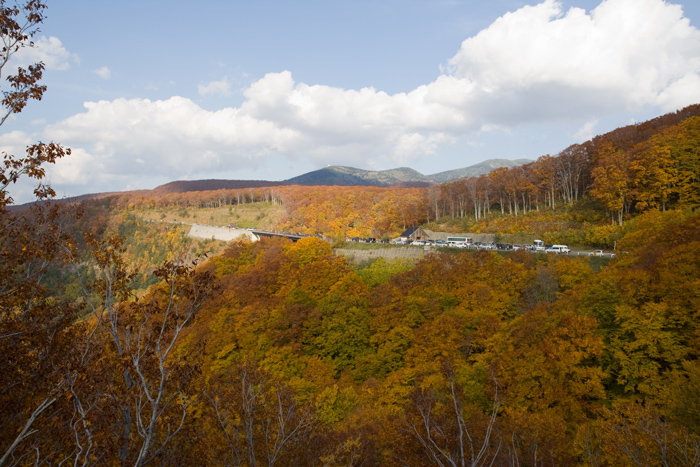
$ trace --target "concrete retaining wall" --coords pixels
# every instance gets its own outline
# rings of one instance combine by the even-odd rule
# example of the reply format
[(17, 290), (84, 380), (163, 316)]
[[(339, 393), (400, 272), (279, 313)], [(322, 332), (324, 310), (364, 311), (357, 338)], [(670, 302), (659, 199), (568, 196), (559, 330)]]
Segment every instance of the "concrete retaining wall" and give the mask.
[(413, 247), (405, 247), (401, 248), (393, 248), (370, 250), (338, 249), (334, 250), (337, 256), (344, 256), (350, 261), (356, 263), (381, 257), (387, 259), (409, 259), (417, 261), (421, 259), (426, 254), (431, 253), (431, 248)]
[(212, 239), (224, 241), (229, 241), (240, 238), (247, 238), (253, 241), (257, 241), (258, 237), (251, 232), (243, 229), (239, 229), (222, 227), (217, 227), (197, 224), (193, 224), (188, 236), (192, 238), (207, 239)]

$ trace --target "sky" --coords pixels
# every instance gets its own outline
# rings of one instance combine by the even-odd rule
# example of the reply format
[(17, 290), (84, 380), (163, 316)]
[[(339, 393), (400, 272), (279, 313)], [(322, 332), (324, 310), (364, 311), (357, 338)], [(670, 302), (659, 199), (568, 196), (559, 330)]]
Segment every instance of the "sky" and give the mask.
[[(220, 179), (283, 180), (333, 164), (372, 170), (410, 167), (426, 175), (466, 167), (488, 159), (538, 159), (622, 126), (643, 121), (700, 102), (700, 3), (696, 0), (530, 0), (367, 0), (345, 1), (137, 0), (107, 1), (49, 0), (45, 19), (34, 45), (13, 57), (13, 67), (43, 60), (47, 90), (40, 102), (32, 101), (21, 114), (12, 115), (0, 128), (0, 151), (20, 156), (31, 143), (53, 141), (71, 148), (72, 154), (47, 169), (47, 179), (61, 198), (90, 193), (152, 188), (174, 180)], [(32, 187), (26, 180), (9, 189), (16, 202), (30, 202)]]

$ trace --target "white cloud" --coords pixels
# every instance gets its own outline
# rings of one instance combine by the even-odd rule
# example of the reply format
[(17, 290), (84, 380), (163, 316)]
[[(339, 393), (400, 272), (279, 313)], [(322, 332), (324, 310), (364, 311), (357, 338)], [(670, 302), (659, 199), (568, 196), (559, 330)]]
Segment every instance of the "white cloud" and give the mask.
[[(264, 145), (264, 138), (273, 133), (270, 123), (255, 121), (240, 115), (236, 109), (226, 109), (216, 112), (203, 110), (189, 99), (175, 97), (162, 101), (153, 101), (141, 99), (89, 102), (85, 104), (86, 111), (46, 128), (46, 137), (73, 147), (81, 147), (102, 161), (106, 172), (116, 174), (128, 174), (145, 170), (152, 174), (161, 174), (173, 177), (219, 169), (221, 164), (207, 153), (212, 151), (233, 157), (267, 150)], [(139, 159), (144, 163), (135, 163)]]
[(71, 150), (71, 155), (58, 160), (49, 170), (51, 183), (58, 185), (86, 185), (90, 182), (98, 181), (105, 174), (105, 168), (99, 158), (90, 154), (82, 148), (75, 148)]
[(103, 66), (103, 67), (97, 69), (93, 71), (93, 72), (99, 76), (104, 79), (110, 79), (111, 77), (111, 71), (107, 66)]
[(428, 136), (418, 133), (411, 134), (405, 134), (397, 139), (393, 152), (393, 160), (400, 164), (404, 164), (411, 161), (427, 156), (435, 155), (437, 143), (443, 142), (445, 135), (435, 134)]
[(206, 84), (202, 85), (203, 84), (198, 85), (198, 91), (200, 95), (205, 96), (211, 95), (223, 97), (228, 97), (232, 95), (231, 86), (226, 76), (222, 80), (218, 81), (212, 81)]
[(574, 137), (580, 142), (587, 141), (591, 139), (595, 136), (594, 129), (598, 122), (598, 119), (596, 119), (591, 121), (587, 122), (575, 133)]
[(34, 143), (31, 136), (21, 131), (13, 131), (11, 132), (0, 135), (0, 153), (12, 154), (18, 157), (22, 157), (26, 147)]
[[(673, 82), (667, 87), (659, 92), (656, 100), (656, 104), (663, 109), (667, 111), (672, 111), (678, 109), (691, 103), (700, 103), (700, 76), (695, 73), (687, 73), (677, 80)], [(688, 99), (695, 99), (690, 101)]]
[(44, 63), (47, 70), (64, 70), (69, 69), (72, 64), (79, 64), (79, 57), (75, 54), (68, 52), (63, 46), (62, 42), (54, 36), (47, 38), (43, 36), (34, 42), (34, 47), (24, 47), (12, 57), (11, 61), (12, 67), (21, 66), (25, 66), (36, 63), (40, 61)]
[[(648, 106), (659, 106), (664, 110), (671, 110), (700, 101), (700, 88), (696, 80), (700, 71), (700, 32), (683, 17), (682, 8), (659, 0), (605, 0), (589, 14), (578, 8), (572, 8), (564, 14), (560, 3), (554, 0), (546, 0), (538, 5), (525, 7), (503, 16), (477, 35), (464, 41), (458, 53), (450, 60), (448, 69), (456, 77), (467, 79), (475, 85), (476, 110), (491, 118), (516, 123), (533, 117), (542, 120), (606, 113), (623, 110), (635, 110)], [(498, 109), (495, 113), (487, 112), (487, 108)]]

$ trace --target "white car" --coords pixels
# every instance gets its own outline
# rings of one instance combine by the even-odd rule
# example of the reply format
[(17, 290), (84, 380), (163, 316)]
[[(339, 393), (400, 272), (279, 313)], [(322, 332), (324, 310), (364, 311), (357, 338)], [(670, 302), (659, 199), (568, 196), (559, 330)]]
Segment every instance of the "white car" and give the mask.
[(565, 245), (552, 245), (552, 246), (546, 249), (545, 251), (546, 253), (567, 254), (570, 252), (569, 248)]

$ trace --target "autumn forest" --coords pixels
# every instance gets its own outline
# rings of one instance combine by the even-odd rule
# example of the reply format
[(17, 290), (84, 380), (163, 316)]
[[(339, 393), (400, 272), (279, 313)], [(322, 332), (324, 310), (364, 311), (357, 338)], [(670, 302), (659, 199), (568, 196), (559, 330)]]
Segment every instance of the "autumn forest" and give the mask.
[[(128, 192), (81, 201), (59, 200), (45, 180), (45, 169), (72, 151), (56, 143), (31, 145), (23, 155), (5, 154), (0, 167), (0, 455), (0, 466), (431, 466), (700, 466), (700, 104), (649, 121), (624, 127), (524, 165), (425, 187), (254, 186), (227, 190), (160, 193)], [(501, 239), (541, 239), (583, 250), (605, 249), (615, 257), (433, 248), (418, 259), (350, 260), (337, 253), (351, 236), (396, 239), (408, 226), (448, 232), (490, 233)], [(314, 234), (295, 242), (282, 238), (225, 242), (188, 238), (188, 222)], [(2, 104), (6, 114), (19, 113), (30, 100), (41, 100), (43, 63), (14, 74)], [(30, 40), (43, 18), (44, 4), (30, 0), (21, 8), (1, 6), (6, 35), (17, 45)], [(36, 203), (16, 206), (10, 190), (19, 178), (35, 182)]]

